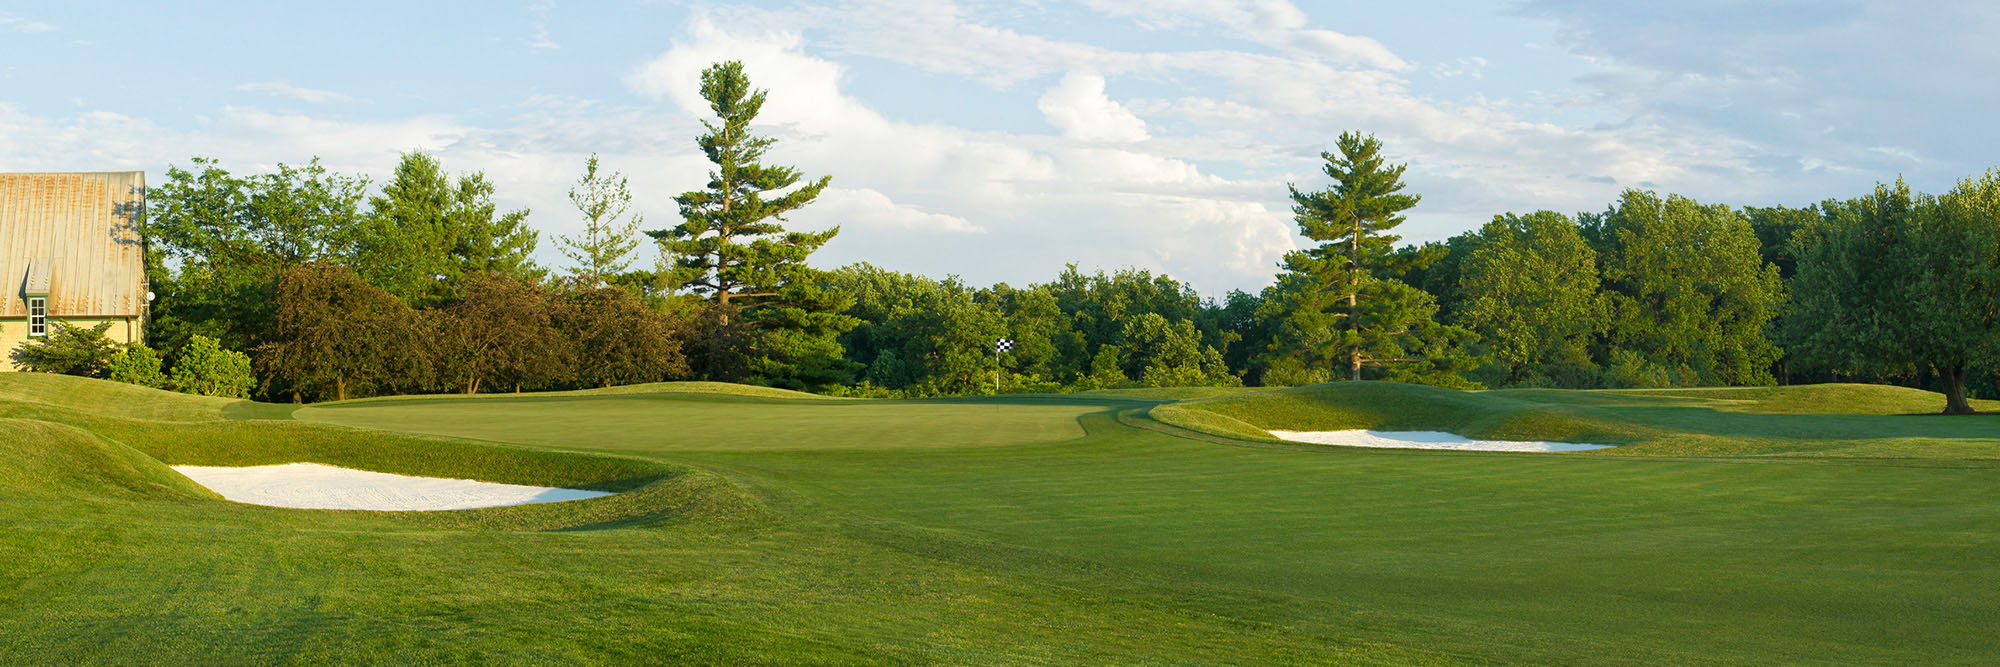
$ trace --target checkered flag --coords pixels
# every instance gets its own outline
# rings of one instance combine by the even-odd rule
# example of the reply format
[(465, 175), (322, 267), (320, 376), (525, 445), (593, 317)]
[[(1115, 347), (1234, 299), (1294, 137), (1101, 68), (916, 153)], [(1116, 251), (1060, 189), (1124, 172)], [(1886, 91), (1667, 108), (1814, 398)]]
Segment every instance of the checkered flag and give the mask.
[(1001, 338), (996, 341), (995, 348), (997, 354), (1011, 351), (1014, 341), (1009, 339)]

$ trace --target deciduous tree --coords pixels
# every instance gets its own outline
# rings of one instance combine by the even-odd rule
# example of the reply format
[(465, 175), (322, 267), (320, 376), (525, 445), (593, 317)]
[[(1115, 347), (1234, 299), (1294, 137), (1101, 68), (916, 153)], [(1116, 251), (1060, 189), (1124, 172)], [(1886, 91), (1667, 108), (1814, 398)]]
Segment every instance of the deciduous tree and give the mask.
[(1872, 196), (1821, 205), (1822, 221), (1799, 235), (1798, 272), (1793, 284), (1795, 297), (1783, 329), (1799, 360), (1820, 367), (1855, 373), (1919, 364), (1935, 370), (1943, 384), (1947, 414), (1972, 413), (1965, 389), (1967, 375), (1976, 368), (1992, 368), (1994, 355), (2000, 354), (2000, 171), (1990, 171), (1981, 178), (1965, 180), (1944, 197), (1915, 196), (1903, 182), (1878, 187)]
[(1663, 199), (1650, 192), (1627, 190), (1616, 205), (1600, 216), (1585, 216), (1586, 236), (1597, 238), (1604, 285), (1614, 304), (1609, 343), (1614, 347), (1637, 350), (1665, 366), (1688, 365), (1706, 382), (1736, 385), (1774, 383), (1770, 370), (1782, 351), (1765, 337), (1765, 328), (1785, 302), (1785, 292), (1776, 268), (1762, 261), (1759, 241), (1745, 218), (1724, 205), (1706, 206), (1676, 194)]
[(521, 391), (547, 389), (570, 378), (575, 351), (571, 339), (556, 328), (552, 297), (537, 286), (495, 274), (479, 274), (467, 280), (464, 299), (442, 310), (437, 317), (438, 339), (434, 351), (440, 385), (470, 394), (493, 389)]
[(1570, 217), (1543, 210), (1526, 216), (1499, 215), (1479, 231), (1479, 241), (1463, 261), (1458, 288), (1464, 299), (1459, 322), (1478, 334), (1496, 359), (1511, 368), (1516, 382), (1535, 364), (1592, 367), (1590, 346), (1605, 331), (1611, 304), (1601, 292), (1595, 255)]
[(257, 364), (271, 384), (272, 393), (289, 392), (296, 398), (344, 400), (381, 391), (414, 391), (428, 384), (432, 369), (429, 348), (433, 345), (418, 314), (390, 293), (367, 282), (352, 270), (325, 263), (311, 263), (290, 269), (278, 280), (275, 292), (276, 312), (272, 340), (259, 349)]
[(289, 268), (313, 261), (342, 260), (361, 233), (359, 204), (365, 195), (367, 180), (327, 171), (315, 158), (301, 168), (280, 164), (274, 172), (249, 176), (232, 175), (214, 159), (194, 157), (191, 170), (170, 165), (165, 182), (149, 190), (146, 223), (149, 286), (159, 297), (149, 310), (148, 337), (163, 350), (178, 350), (195, 334), (217, 338), (225, 347), (245, 350), (260, 344), (273, 319), (271, 288), (274, 278)]
[(562, 299), (555, 321), (559, 334), (571, 340), (574, 375), (581, 382), (600, 387), (678, 379), (685, 376), (688, 369), (682, 354), (677, 324), (649, 309), (635, 296), (625, 290), (606, 287), (573, 292)]

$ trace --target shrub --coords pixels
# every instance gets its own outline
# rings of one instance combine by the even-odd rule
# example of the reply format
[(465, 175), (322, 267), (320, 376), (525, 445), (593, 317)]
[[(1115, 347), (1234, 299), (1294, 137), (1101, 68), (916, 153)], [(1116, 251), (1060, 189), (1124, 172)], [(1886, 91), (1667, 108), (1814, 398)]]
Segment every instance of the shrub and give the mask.
[(25, 370), (31, 371), (99, 378), (106, 376), (112, 356), (118, 351), (118, 345), (105, 336), (112, 323), (106, 322), (88, 329), (77, 327), (64, 322), (51, 321), (51, 330), (48, 335), (21, 345), (13, 354), (14, 361)]
[(1603, 386), (1610, 388), (1662, 388), (1675, 386), (1676, 379), (1671, 372), (1636, 351), (1621, 349), (1615, 351), (1603, 372)]
[(1323, 367), (1309, 368), (1296, 360), (1288, 358), (1280, 358), (1273, 361), (1263, 374), (1261, 384), (1265, 386), (1303, 386), (1331, 381), (1332, 375), (1330, 369)]
[(135, 344), (128, 346), (114, 354), (108, 362), (108, 379), (115, 381), (155, 388), (169, 388), (170, 380), (162, 370), (162, 359), (158, 352), (147, 346)]
[(195, 334), (181, 351), (179, 358), (172, 370), (172, 384), (174, 389), (185, 393), (234, 398), (247, 398), (250, 390), (256, 383), (248, 356), (240, 352), (225, 349), (214, 339)]

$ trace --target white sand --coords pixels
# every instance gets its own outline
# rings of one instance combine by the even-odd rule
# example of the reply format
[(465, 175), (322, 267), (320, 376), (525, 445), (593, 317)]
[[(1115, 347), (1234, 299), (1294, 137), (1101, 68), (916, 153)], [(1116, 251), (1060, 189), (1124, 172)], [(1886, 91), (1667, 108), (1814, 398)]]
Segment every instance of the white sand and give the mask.
[(496, 483), (482, 481), (409, 476), (358, 470), (308, 463), (241, 467), (176, 466), (171, 468), (232, 501), (267, 506), (306, 509), (341, 509), (411, 511), (456, 510), (572, 500), (607, 496), (605, 492)]
[(1524, 452), (1560, 452), (1605, 449), (1613, 446), (1605, 445), (1539, 441), (1473, 440), (1451, 433), (1432, 431), (1408, 431), (1392, 432), (1365, 430), (1350, 430), (1305, 432), (1270, 430), (1270, 434), (1283, 440), (1321, 444), (1361, 447)]

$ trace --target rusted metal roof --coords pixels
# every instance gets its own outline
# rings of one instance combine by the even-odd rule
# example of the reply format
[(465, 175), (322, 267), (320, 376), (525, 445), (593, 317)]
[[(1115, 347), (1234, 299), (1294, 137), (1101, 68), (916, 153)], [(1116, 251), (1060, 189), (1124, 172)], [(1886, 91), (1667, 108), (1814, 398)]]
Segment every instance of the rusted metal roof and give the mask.
[(46, 292), (50, 316), (142, 316), (145, 306), (144, 248), (140, 229), (143, 213), (144, 172), (89, 172), (85, 173), (0, 173), (0, 317), (26, 317), (25, 293)]
[(29, 260), (23, 291), (25, 296), (44, 296), (48, 294), (50, 283), (50, 270), (52, 263), (47, 257)]

